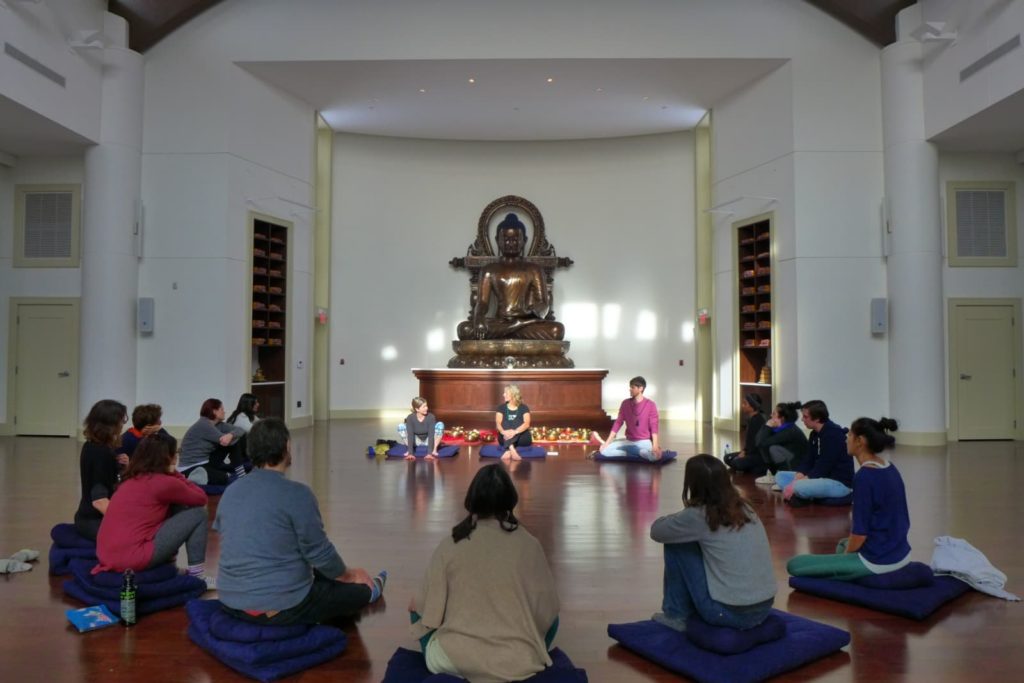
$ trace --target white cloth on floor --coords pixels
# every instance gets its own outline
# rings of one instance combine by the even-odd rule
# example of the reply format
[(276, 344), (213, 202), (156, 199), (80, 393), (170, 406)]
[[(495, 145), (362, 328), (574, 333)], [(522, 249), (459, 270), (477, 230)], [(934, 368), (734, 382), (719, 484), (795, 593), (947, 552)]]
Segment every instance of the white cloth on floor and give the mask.
[(967, 583), (975, 589), (990, 595), (1012, 601), (1020, 601), (1019, 597), (1003, 589), (1007, 579), (1005, 574), (992, 565), (984, 554), (965, 540), (948, 536), (935, 537), (935, 547), (930, 565), (936, 574), (949, 575)]

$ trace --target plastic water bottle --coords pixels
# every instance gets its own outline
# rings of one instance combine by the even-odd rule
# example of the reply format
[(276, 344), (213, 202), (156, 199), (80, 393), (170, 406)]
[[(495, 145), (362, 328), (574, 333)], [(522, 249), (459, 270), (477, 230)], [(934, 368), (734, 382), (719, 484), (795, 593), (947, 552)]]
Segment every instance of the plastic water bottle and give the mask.
[(127, 569), (124, 573), (120, 593), (120, 612), (122, 621), (125, 626), (133, 626), (136, 622), (136, 587), (133, 570)]
[(732, 450), (731, 443), (727, 442), (724, 444), (723, 455), (727, 455), (732, 452)]

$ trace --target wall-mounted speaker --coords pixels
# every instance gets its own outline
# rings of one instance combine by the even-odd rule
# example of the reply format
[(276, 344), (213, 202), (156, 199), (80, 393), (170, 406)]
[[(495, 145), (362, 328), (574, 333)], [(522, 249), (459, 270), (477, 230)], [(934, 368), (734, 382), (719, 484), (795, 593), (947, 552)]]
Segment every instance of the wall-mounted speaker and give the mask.
[(888, 330), (888, 301), (884, 298), (872, 298), (870, 304), (870, 318), (871, 334), (876, 335), (884, 335)]
[(144, 334), (151, 334), (154, 332), (155, 318), (155, 302), (154, 298), (148, 297), (143, 298), (139, 298), (137, 302), (137, 328), (139, 333)]

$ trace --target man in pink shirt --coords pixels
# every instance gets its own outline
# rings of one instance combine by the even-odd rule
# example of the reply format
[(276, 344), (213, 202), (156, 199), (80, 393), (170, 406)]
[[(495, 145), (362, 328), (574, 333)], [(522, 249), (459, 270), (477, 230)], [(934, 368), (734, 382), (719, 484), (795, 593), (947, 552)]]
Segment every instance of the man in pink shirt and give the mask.
[[(598, 448), (602, 456), (611, 457), (637, 456), (653, 461), (661, 458), (662, 450), (659, 444), (659, 420), (657, 408), (653, 401), (644, 397), (646, 382), (642, 375), (631, 379), (629, 383), (630, 398), (623, 401), (608, 438), (603, 440), (597, 432), (592, 433), (591, 440)], [(613, 439), (623, 424), (626, 424), (626, 439)]]

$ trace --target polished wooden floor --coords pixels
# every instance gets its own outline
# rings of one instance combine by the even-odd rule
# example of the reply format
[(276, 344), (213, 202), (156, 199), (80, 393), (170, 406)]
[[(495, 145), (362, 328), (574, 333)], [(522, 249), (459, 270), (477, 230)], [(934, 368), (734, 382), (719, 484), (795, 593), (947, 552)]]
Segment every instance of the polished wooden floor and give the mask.
[[(613, 644), (605, 632), (607, 622), (645, 619), (660, 606), (661, 547), (647, 539), (651, 520), (680, 507), (683, 465), (675, 462), (661, 469), (586, 461), (583, 446), (562, 446), (557, 457), (514, 465), (512, 473), (520, 494), (519, 518), (544, 545), (558, 583), (562, 604), (559, 644), (596, 682), (665, 681), (679, 679)], [(388, 568), (390, 577), (384, 602), (347, 629), (351, 644), (342, 657), (290, 680), (312, 681), (379, 681), (395, 647), (415, 645), (406, 632), (406, 606), (435, 545), (459, 518), (465, 489), (481, 462), (472, 450), (439, 464), (368, 460), (364, 446), (392, 430), (375, 421), (344, 421), (296, 432), (292, 478), (311, 484), (319, 498), (328, 531), (348, 563), (373, 570)], [(840, 509), (788, 509), (776, 495), (746, 479), (736, 481), (754, 502), (769, 531), (779, 589), (776, 607), (851, 631), (853, 643), (841, 652), (779, 679), (797, 681), (1024, 681), (1024, 606), (971, 592), (921, 623), (791, 593), (786, 583), (785, 561), (797, 552), (827, 552), (848, 530), (848, 511)], [(185, 612), (179, 609), (143, 618), (134, 629), (116, 628), (80, 635), (67, 624), (63, 611), (79, 605), (62, 597), (61, 579), (47, 577), (45, 559), (30, 573), (0, 577), (0, 598), (6, 625), (0, 644), (0, 678), (6, 681), (198, 682), (243, 680), (187, 640)], [(944, 448), (898, 448), (893, 457), (907, 483), (915, 560), (929, 561), (934, 536), (952, 535), (968, 539), (1010, 577), (1007, 589), (1024, 594), (1024, 556), (1020, 528), (1024, 514), (1024, 443), (957, 443)], [(78, 499), (77, 445), (70, 440), (0, 437), (0, 551), (6, 555), (26, 546), (46, 552), (52, 524), (70, 520)], [(719, 452), (716, 435), (695, 435), (668, 423), (662, 440), (685, 457), (702, 450)], [(215, 571), (220, 543), (212, 533), (208, 563)]]

